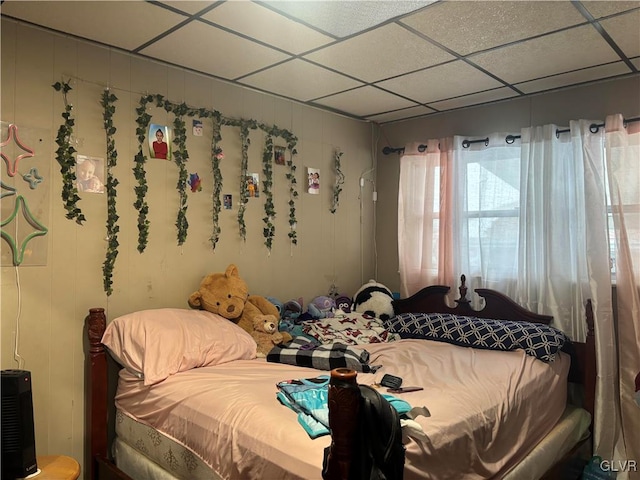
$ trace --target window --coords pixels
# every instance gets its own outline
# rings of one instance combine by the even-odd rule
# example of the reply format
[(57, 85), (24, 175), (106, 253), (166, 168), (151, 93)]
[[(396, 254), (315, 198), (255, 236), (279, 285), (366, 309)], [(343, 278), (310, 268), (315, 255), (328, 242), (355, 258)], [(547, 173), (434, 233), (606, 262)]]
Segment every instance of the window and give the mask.
[[(454, 233), (459, 242), (458, 254), (462, 264), (457, 270), (466, 272), (469, 277), (479, 276), (486, 279), (515, 278), (518, 264), (518, 248), (520, 213), (520, 147), (516, 145), (506, 145), (502, 136), (501, 143), (495, 142), (495, 146), (483, 146), (472, 147), (460, 151), (458, 175), (454, 179), (454, 204), (454, 223), (459, 225)], [(461, 221), (455, 222), (455, 217)]]

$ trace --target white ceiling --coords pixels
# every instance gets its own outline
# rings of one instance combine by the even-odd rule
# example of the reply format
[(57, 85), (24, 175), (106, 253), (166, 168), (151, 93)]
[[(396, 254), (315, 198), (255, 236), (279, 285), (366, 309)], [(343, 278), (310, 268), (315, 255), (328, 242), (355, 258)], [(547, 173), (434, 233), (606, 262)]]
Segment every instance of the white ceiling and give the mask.
[(193, 70), (233, 83), (353, 117), (383, 123), (512, 98), (625, 75), (638, 75), (640, 64), (640, 0), (632, 1), (381, 1), (247, 1), (43, 1), (5, 0), (0, 7), (2, 15)]

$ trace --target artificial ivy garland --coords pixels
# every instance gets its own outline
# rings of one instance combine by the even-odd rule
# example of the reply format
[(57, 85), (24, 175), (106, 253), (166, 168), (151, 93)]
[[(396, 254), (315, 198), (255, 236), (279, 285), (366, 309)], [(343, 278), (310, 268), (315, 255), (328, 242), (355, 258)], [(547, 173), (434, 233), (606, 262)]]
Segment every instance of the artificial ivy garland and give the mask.
[[(155, 101), (156, 106), (173, 113), (178, 117), (197, 115), (201, 118), (212, 118), (213, 124), (212, 155), (211, 160), (214, 179), (214, 189), (212, 197), (212, 233), (210, 239), (214, 251), (220, 238), (219, 214), (221, 209), (222, 175), (220, 169), (220, 161), (225, 157), (219, 144), (222, 140), (220, 129), (222, 125), (240, 128), (241, 146), (241, 170), (238, 221), (240, 238), (246, 242), (246, 223), (244, 217), (248, 200), (248, 149), (250, 144), (249, 130), (260, 128), (272, 137), (283, 137), (286, 141), (290, 156), (287, 162), (288, 170), (286, 177), (289, 182), (289, 219), (290, 231), (288, 236), (292, 244), (297, 244), (297, 224), (295, 202), (298, 197), (297, 182), (295, 177), (296, 167), (293, 161), (297, 139), (291, 132), (259, 123), (254, 120), (240, 120), (223, 117), (219, 112), (202, 108), (198, 109), (190, 108), (184, 104), (177, 105), (167, 100), (160, 94), (142, 96), (136, 112), (138, 116), (136, 133), (138, 138), (139, 146), (134, 173), (139, 185), (135, 188), (137, 200), (134, 205), (139, 212), (138, 222), (139, 236), (138, 250), (142, 253), (147, 245), (149, 224), (147, 217), (149, 207), (145, 199), (147, 188), (144, 166), (146, 159), (143, 147), (151, 117), (146, 111), (147, 104)], [(174, 142), (178, 150), (174, 154), (174, 158), (181, 171), (177, 186), (180, 196), (180, 208), (176, 225), (178, 229), (178, 240), (181, 245), (186, 238), (188, 223), (186, 219), (186, 181), (188, 176), (184, 163), (188, 158), (186, 147), (186, 130), (184, 122), (181, 118), (178, 123), (174, 122), (175, 130)], [(272, 170), (265, 174), (269, 192), (264, 194), (267, 199), (265, 205), (266, 218), (276, 218), (272, 198)], [(266, 247), (271, 249), (275, 228), (264, 229)]]
[(136, 109), (137, 116), (136, 121), (137, 125), (136, 132), (138, 143), (138, 152), (134, 158), (135, 165), (133, 169), (134, 176), (138, 183), (134, 190), (136, 194), (136, 199), (134, 206), (138, 212), (138, 243), (137, 250), (141, 253), (143, 253), (148, 242), (149, 229), (150, 223), (147, 217), (149, 207), (146, 198), (148, 187), (146, 178), (145, 165), (147, 158), (144, 153), (144, 144), (151, 117), (146, 111), (147, 104), (153, 101), (153, 95), (143, 95), (140, 100), (139, 105)]
[(103, 267), (104, 290), (109, 297), (112, 293), (112, 283), (113, 271), (116, 259), (118, 255), (118, 242), (117, 235), (119, 231), (119, 227), (117, 224), (118, 216), (116, 212), (116, 188), (119, 182), (113, 175), (112, 169), (115, 168), (117, 161), (117, 152), (115, 145), (114, 135), (116, 131), (113, 120), (113, 116), (115, 112), (115, 104), (117, 97), (107, 89), (103, 92), (101, 104), (104, 109), (103, 119), (106, 136), (107, 152), (107, 180), (106, 184), (107, 202), (107, 235), (108, 243), (106, 257)]
[(241, 126), (241, 156), (240, 189), (240, 201), (238, 215), (239, 234), (242, 240), (246, 242), (246, 224), (244, 218), (248, 196), (247, 176), (248, 170), (248, 150), (250, 143), (248, 126), (246, 124)]
[(265, 141), (265, 147), (263, 151), (263, 172), (264, 176), (263, 187), (263, 191), (265, 195), (264, 209), (265, 215), (263, 219), (264, 224), (263, 233), (265, 240), (265, 244), (269, 252), (271, 251), (275, 234), (275, 226), (274, 222), (276, 215), (273, 199), (273, 140), (271, 135), (267, 134)]
[(290, 230), (288, 234), (291, 244), (297, 245), (297, 228), (296, 209), (295, 202), (299, 195), (296, 187), (297, 181), (295, 176), (296, 166), (293, 162), (293, 156), (297, 153), (295, 146), (298, 140), (293, 136), (289, 136), (287, 140), (287, 148), (289, 152), (289, 158), (286, 162), (289, 170), (286, 176), (289, 182), (289, 222)]
[[(221, 230), (219, 224), (219, 216), (221, 209), (221, 202), (220, 198), (222, 190), (222, 184), (223, 180), (220, 168), (220, 163), (224, 158), (224, 154), (222, 149), (219, 145), (222, 139), (221, 134), (221, 114), (216, 111), (212, 113), (212, 122), (213, 132), (211, 158), (212, 170), (214, 180), (213, 191), (212, 226), (212, 233), (210, 240), (214, 251), (220, 236)], [(203, 111), (201, 117), (205, 116)]]
[(177, 188), (179, 195), (179, 209), (176, 222), (178, 245), (183, 245), (187, 236), (188, 223), (186, 215), (188, 206), (187, 201), (186, 187), (188, 178), (188, 173), (186, 167), (186, 162), (189, 157), (186, 145), (186, 129), (183, 117), (188, 111), (187, 105), (183, 103), (178, 105), (173, 106), (173, 112), (175, 116), (174, 123), (174, 138), (173, 143), (177, 146), (173, 154), (174, 161), (179, 169), (179, 175), (177, 184)]
[(280, 137), (285, 139), (290, 156), (287, 162), (288, 172), (286, 176), (289, 183), (289, 223), (290, 229), (288, 236), (292, 244), (297, 244), (297, 233), (296, 229), (297, 225), (295, 201), (298, 197), (297, 187), (296, 189), (297, 182), (295, 177), (296, 167), (293, 161), (293, 156), (297, 153), (295, 149), (297, 142), (297, 138), (292, 134), (286, 130), (281, 129), (275, 126), (271, 127), (261, 124), (258, 126), (268, 134), (265, 140), (265, 148), (263, 152), (263, 172), (265, 176), (264, 185), (265, 196), (266, 198), (264, 206), (265, 212), (263, 234), (265, 238), (265, 244), (270, 251), (272, 247), (275, 230), (274, 220), (276, 216), (275, 207), (273, 201), (273, 137)]
[(334, 168), (336, 177), (335, 180), (333, 192), (333, 201), (332, 206), (330, 210), (332, 214), (335, 214), (338, 208), (339, 204), (339, 197), (342, 190), (342, 186), (345, 181), (345, 177), (341, 169), (341, 158), (344, 153), (337, 148), (334, 153)]
[(56, 141), (58, 148), (56, 151), (56, 158), (61, 167), (61, 172), (63, 179), (63, 184), (61, 196), (64, 203), (64, 207), (67, 211), (66, 218), (75, 220), (80, 226), (86, 219), (77, 204), (80, 199), (76, 185), (75, 162), (74, 154), (76, 150), (71, 144), (71, 139), (73, 132), (75, 121), (72, 115), (73, 106), (67, 102), (67, 93), (72, 89), (69, 83), (62, 81), (51, 85), (55, 90), (62, 92), (65, 108), (61, 116), (64, 118), (64, 123), (60, 125), (57, 135)]

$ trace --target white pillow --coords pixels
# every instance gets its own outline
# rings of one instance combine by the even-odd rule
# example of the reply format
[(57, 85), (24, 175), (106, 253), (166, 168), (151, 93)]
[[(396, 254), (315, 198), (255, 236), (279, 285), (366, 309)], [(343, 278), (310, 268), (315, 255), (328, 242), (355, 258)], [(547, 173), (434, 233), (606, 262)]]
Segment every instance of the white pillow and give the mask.
[(155, 384), (176, 373), (194, 368), (219, 364), (241, 359), (256, 359), (256, 343), (250, 335), (234, 323), (216, 314), (207, 311), (171, 308), (138, 311), (121, 316), (109, 323), (101, 341), (121, 365), (140, 377), (146, 386)]

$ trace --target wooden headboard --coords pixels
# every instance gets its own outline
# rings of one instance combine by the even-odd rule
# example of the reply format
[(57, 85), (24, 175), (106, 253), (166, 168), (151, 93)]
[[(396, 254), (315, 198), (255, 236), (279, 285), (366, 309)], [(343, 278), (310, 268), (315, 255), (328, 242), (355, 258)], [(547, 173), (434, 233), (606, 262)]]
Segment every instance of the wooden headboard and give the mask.
[(395, 314), (404, 313), (449, 313), (457, 315), (473, 316), (483, 318), (501, 320), (524, 321), (535, 323), (549, 324), (553, 319), (553, 317), (532, 312), (522, 307), (505, 295), (494, 290), (479, 288), (474, 291), (485, 300), (485, 306), (480, 310), (475, 310), (471, 305), (471, 300), (467, 298), (466, 276), (462, 275), (459, 290), (460, 296), (455, 302), (456, 306), (450, 307), (446, 300), (446, 296), (451, 289), (447, 286), (436, 285), (426, 287), (410, 297), (393, 301), (394, 310)]
[[(90, 469), (91, 479), (109, 479), (132, 480), (119, 470), (111, 458), (109, 446), (113, 436), (115, 421), (114, 397), (117, 380), (117, 372), (121, 367), (114, 362), (101, 342), (106, 326), (106, 316), (103, 308), (91, 308), (86, 319), (89, 346), (86, 359), (87, 417), (86, 466)], [(454, 307), (450, 307), (445, 300), (450, 288), (446, 286), (432, 286), (426, 287), (411, 297), (393, 302), (395, 313), (448, 313), (494, 319), (517, 320), (548, 324), (553, 317), (529, 312), (501, 293), (487, 289), (476, 289), (476, 293), (485, 299), (485, 307), (478, 311), (473, 309), (467, 297), (464, 275), (459, 290), (461, 294)], [(325, 479), (346, 479), (352, 450), (353, 436), (356, 427), (359, 392), (356, 386), (356, 372), (345, 369), (338, 369), (331, 372), (331, 382), (329, 392), (329, 415), (332, 443)], [(594, 407), (596, 370), (593, 314), (590, 301), (586, 303), (587, 342), (571, 342), (574, 349), (569, 381), (584, 385), (584, 407), (593, 417)]]
[[(553, 317), (532, 312), (520, 306), (507, 296), (494, 290), (481, 288), (474, 291), (485, 300), (485, 306), (480, 310), (475, 310), (471, 305), (471, 301), (467, 296), (466, 277), (462, 274), (459, 290), (459, 297), (455, 302), (455, 306), (449, 306), (446, 297), (450, 290), (448, 286), (435, 285), (426, 287), (406, 299), (393, 300), (394, 313), (447, 313), (491, 319), (501, 320), (524, 321), (549, 325)], [(572, 341), (567, 349), (572, 357), (571, 369), (569, 375), (569, 382), (582, 385), (584, 389), (584, 403), (582, 407), (590, 413), (593, 419), (595, 398), (596, 364), (594, 326), (594, 320), (591, 300), (587, 300), (585, 307), (585, 318), (587, 335), (585, 342)]]

